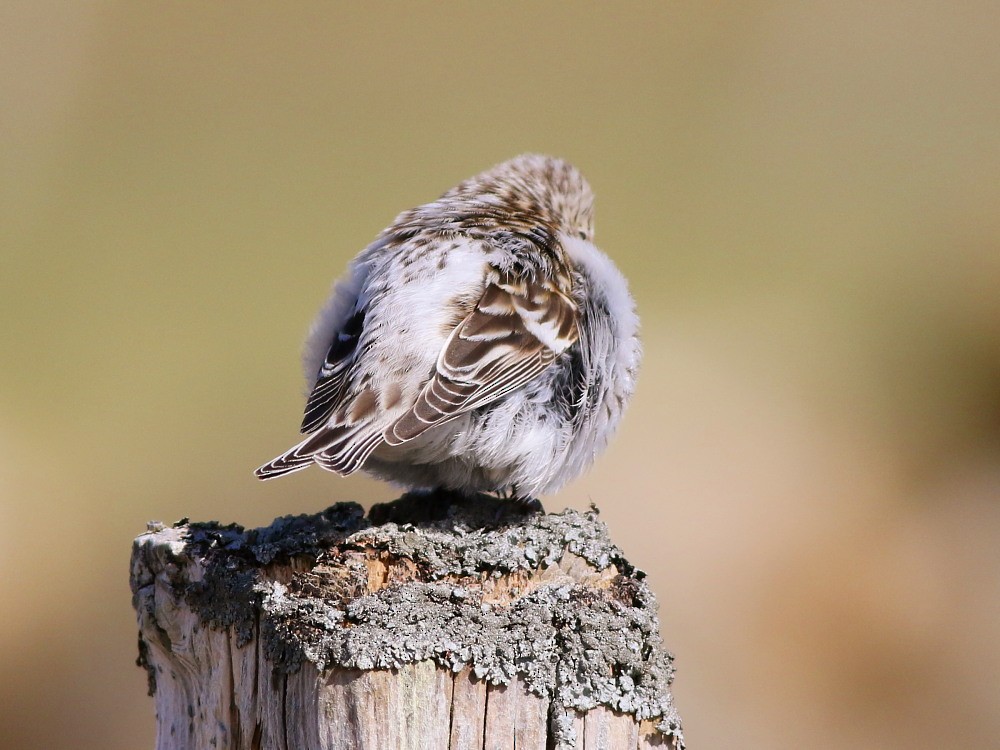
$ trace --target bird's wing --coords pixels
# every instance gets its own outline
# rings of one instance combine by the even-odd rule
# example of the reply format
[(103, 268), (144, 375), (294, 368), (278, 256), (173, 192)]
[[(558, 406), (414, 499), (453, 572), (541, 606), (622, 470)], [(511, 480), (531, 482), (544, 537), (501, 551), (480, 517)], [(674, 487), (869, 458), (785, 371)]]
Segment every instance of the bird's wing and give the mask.
[(316, 382), (307, 401), (301, 429), (311, 434), (299, 444), (254, 471), (260, 479), (270, 479), (303, 469), (315, 462), (327, 469), (345, 475), (355, 472), (375, 447), (382, 442), (379, 428), (372, 429), (371, 421), (377, 410), (377, 400), (371, 388), (351, 389), (352, 372), (363, 336), (366, 308), (359, 299), (350, 316), (337, 330), (318, 372)]
[(325, 422), (343, 399), (345, 387), (364, 326), (365, 309), (360, 306), (337, 332), (321, 366), (314, 386), (308, 398), (300, 430), (304, 433), (312, 432)]
[(434, 370), (411, 406), (387, 426), (381, 419), (380, 395), (370, 386), (352, 382), (354, 366), (364, 349), (364, 307), (360, 307), (336, 335), (307, 403), (303, 429), (314, 432), (292, 449), (256, 470), (258, 478), (269, 479), (306, 468), (312, 462), (345, 476), (359, 469), (380, 444), (398, 445), (414, 438), (428, 429), (499, 398), (536, 377), (578, 338), (578, 309), (573, 301), (548, 280), (514, 279), (495, 272), (472, 311), (452, 330), (439, 353)]
[(577, 305), (553, 284), (545, 280), (523, 278), (515, 279), (498, 275), (489, 282), (474, 309), (452, 331), (438, 357), (434, 373), (423, 388), (412, 407), (385, 429), (383, 437), (388, 445), (397, 445), (416, 437), (428, 429), (490, 402), (521, 386), (541, 373), (563, 351), (578, 339)]

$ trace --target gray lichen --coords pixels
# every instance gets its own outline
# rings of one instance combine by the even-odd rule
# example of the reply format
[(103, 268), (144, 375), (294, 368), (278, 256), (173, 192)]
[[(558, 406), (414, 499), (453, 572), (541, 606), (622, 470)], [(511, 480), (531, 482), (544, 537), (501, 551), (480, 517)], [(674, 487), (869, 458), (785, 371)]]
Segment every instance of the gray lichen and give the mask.
[[(233, 629), (240, 644), (252, 639), (257, 622), (263, 650), (277, 671), (293, 672), (306, 660), (322, 668), (385, 669), (427, 659), (456, 672), (469, 665), (478, 677), (502, 685), (520, 676), (532, 692), (551, 699), (553, 736), (558, 746), (571, 741), (574, 713), (602, 705), (652, 721), (681, 748), (683, 743), (680, 721), (671, 699), (672, 658), (660, 641), (655, 599), (641, 571), (634, 569), (611, 541), (596, 512), (545, 514), (539, 508), (485, 496), (471, 499), (439, 494), (410, 496), (372, 509), (367, 519), (359, 505), (344, 502), (315, 515), (278, 518), (270, 527), (247, 531), (236, 525), (184, 524), (184, 556), (202, 561), (203, 579), (186, 584), (185, 599), (206, 625)], [(279, 582), (268, 571), (295, 561), (294, 572)]]

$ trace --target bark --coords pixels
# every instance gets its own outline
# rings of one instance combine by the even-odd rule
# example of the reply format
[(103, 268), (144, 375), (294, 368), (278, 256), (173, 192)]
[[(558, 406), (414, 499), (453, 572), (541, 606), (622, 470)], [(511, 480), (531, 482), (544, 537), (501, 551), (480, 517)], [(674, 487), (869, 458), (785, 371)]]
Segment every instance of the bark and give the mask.
[(134, 541), (131, 582), (139, 624), (139, 663), (147, 669), (156, 708), (158, 750), (235, 749), (313, 750), (394, 748), (504, 750), (683, 748), (683, 733), (668, 689), (673, 677), (672, 657), (662, 648), (654, 598), (641, 573), (626, 561), (595, 512), (544, 514), (539, 507), (494, 498), (412, 494), (372, 509), (367, 518), (359, 505), (344, 502), (315, 515), (281, 518), (261, 529), (182, 521), (170, 528), (155, 523)]

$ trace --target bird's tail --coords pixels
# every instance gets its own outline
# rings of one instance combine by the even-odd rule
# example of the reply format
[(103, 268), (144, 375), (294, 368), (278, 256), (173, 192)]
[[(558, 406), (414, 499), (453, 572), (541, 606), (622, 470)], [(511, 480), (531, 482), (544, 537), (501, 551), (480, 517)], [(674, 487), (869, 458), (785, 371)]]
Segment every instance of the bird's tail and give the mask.
[(369, 455), (383, 440), (379, 432), (361, 431), (361, 425), (330, 427), (320, 430), (286, 452), (256, 469), (254, 473), (260, 480), (268, 480), (305, 469), (314, 462), (323, 468), (341, 475), (346, 476), (358, 470)]
[(305, 443), (301, 443), (288, 451), (256, 469), (254, 473), (259, 480), (268, 480), (306, 469), (313, 461), (313, 456), (300, 453)]

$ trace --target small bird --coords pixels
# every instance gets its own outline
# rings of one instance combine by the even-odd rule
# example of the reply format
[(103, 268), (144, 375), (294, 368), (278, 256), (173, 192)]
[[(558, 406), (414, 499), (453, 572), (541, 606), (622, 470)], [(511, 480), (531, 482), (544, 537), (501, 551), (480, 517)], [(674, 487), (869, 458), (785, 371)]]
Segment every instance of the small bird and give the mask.
[(358, 470), (410, 488), (449, 490), (465, 494), (492, 492), (525, 500), (555, 491), (585, 470), (605, 447), (633, 392), (641, 354), (634, 303), (622, 274), (594, 244), (593, 193), (579, 171), (564, 160), (527, 153), (458, 184), (436, 200), (403, 213), (355, 258), (314, 322), (305, 346), (304, 363), (309, 393), (300, 430), (309, 437), (254, 472), (263, 481), (303, 469), (313, 464), (346, 477)]

